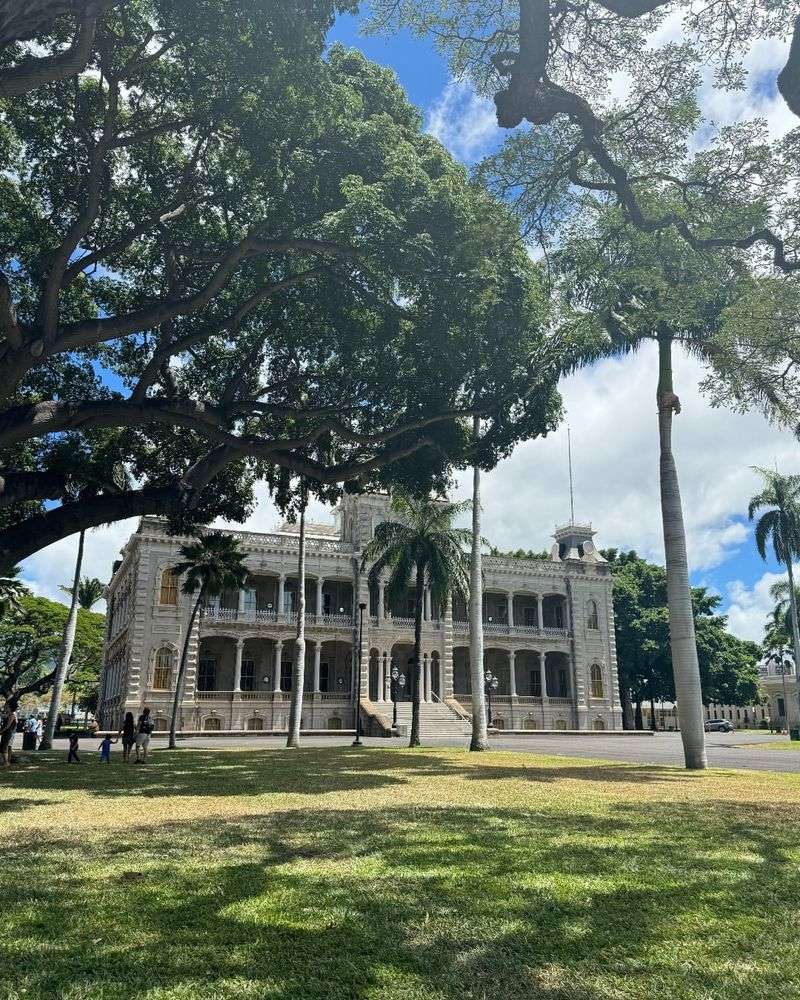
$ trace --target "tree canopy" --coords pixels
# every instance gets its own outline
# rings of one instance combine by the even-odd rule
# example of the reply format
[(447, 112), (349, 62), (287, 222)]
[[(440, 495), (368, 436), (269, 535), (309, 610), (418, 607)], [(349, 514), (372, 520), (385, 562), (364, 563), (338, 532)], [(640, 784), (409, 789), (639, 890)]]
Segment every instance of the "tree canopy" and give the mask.
[[(319, 55), (332, 12), (349, 4), (237, 0), (233, 3), (131, 0), (101, 9), (84, 71), (65, 79), (52, 79), (0, 104), (0, 356), (0, 519), (0, 561), (5, 565), (81, 528), (140, 513), (163, 513), (186, 527), (221, 515), (240, 521), (249, 512), (256, 477), (276, 486), (289, 472), (323, 487), (341, 483), (414, 486), (444, 477), (451, 464), (467, 461), (469, 440), (459, 419), (479, 411), (488, 424), (478, 460), (490, 466), (519, 439), (548, 431), (560, 415), (555, 387), (562, 344), (545, 336), (547, 294), (509, 213), (466, 176), (437, 142), (421, 132), (421, 119), (389, 72), (340, 47)], [(68, 23), (56, 20), (51, 34), (35, 34), (37, 45), (55, 53), (71, 38)], [(11, 63), (25, 63), (23, 49), (11, 51)]]
[[(0, 696), (14, 704), (26, 694), (43, 695), (51, 688), (55, 673), (55, 664), (58, 656), (68, 612), (68, 607), (41, 597), (26, 595), (19, 599), (19, 609), (4, 616), (0, 621)], [(88, 693), (92, 678), (97, 679), (102, 658), (105, 624), (105, 615), (81, 609), (78, 613), (77, 628), (70, 673), (83, 693)]]
[[(666, 574), (664, 568), (641, 558), (634, 552), (609, 549), (602, 553), (609, 561), (613, 570), (616, 644), (620, 687), (632, 703), (651, 700), (674, 700), (675, 695), (672, 676), (667, 605)], [(763, 652), (758, 644), (739, 639), (727, 631), (727, 617), (715, 613), (721, 599), (703, 587), (694, 587), (692, 593), (703, 699), (705, 704), (751, 705), (759, 700), (757, 664)]]

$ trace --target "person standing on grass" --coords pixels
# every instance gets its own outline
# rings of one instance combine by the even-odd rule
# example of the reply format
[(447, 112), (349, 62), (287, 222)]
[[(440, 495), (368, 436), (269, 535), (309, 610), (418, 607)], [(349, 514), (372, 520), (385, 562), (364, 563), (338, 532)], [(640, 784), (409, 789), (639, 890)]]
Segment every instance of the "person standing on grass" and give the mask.
[(80, 763), (78, 755), (79, 743), (78, 733), (74, 732), (69, 735), (69, 748), (67, 762), (68, 764), (73, 762)]
[(99, 747), (101, 763), (110, 764), (110, 760), (111, 744), (117, 742), (117, 740), (112, 738), (108, 735), (106, 735), (101, 742)]
[(7, 702), (3, 715), (0, 719), (0, 757), (5, 768), (9, 768), (11, 764), (11, 755), (14, 737), (16, 733), (18, 718), (15, 708)]
[(129, 710), (126, 714), (118, 735), (120, 735), (123, 749), (123, 762), (129, 763), (131, 751), (136, 743), (136, 726), (133, 713)]
[(137, 722), (136, 745), (136, 763), (146, 763), (151, 735), (154, 728), (154, 724), (150, 716), (150, 711), (149, 707), (145, 707), (139, 717)]

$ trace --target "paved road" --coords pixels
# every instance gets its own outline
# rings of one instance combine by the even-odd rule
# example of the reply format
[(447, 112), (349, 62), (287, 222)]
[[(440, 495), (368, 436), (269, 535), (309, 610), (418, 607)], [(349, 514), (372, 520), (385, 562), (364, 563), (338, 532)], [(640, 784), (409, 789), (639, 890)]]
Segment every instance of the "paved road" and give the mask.
[[(491, 747), (498, 749), (630, 762), (682, 766), (683, 758), (679, 734), (665, 733), (638, 735), (619, 735), (597, 734), (577, 735), (567, 734), (496, 735), (491, 738)], [(800, 773), (800, 751), (769, 750), (746, 744), (766, 743), (785, 738), (754, 732), (729, 734), (713, 733), (707, 735), (709, 765), (717, 767)], [(193, 737), (182, 741), (182, 745), (200, 748), (228, 748), (232, 747), (281, 748), (285, 742), (281, 737), (223, 737)], [(304, 746), (344, 746), (352, 743), (352, 735), (304, 737)], [(404, 739), (376, 739), (364, 739), (367, 745), (379, 747), (404, 746)], [(429, 739), (424, 741), (427, 745), (448, 746), (465, 746), (467, 741), (457, 739)], [(83, 739), (81, 749), (93, 751), (98, 744), (95, 740)], [(56, 740), (56, 748), (66, 751), (66, 741)], [(156, 751), (164, 744), (157, 738), (153, 743)]]

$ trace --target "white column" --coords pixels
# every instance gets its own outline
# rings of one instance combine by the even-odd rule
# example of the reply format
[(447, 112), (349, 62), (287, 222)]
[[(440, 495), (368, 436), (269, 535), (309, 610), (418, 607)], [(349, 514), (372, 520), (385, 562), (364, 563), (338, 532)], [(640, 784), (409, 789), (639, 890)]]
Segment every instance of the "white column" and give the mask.
[[(322, 642), (318, 639), (315, 643), (313, 674), (313, 689), (314, 693), (320, 693), (320, 679), (321, 657), (321, 650)], [(318, 589), (318, 594), (322, 591)]]
[(509, 666), (510, 688), (510, 694), (513, 698), (517, 696), (517, 692), (515, 668), (515, 651), (511, 650), (509, 653)]
[(279, 575), (278, 592), (278, 604), (276, 610), (279, 617), (284, 614), (284, 602), (285, 584), (286, 578), (284, 574)]
[(539, 630), (543, 630), (543, 595), (537, 595), (537, 610), (538, 626)]
[(376, 699), (380, 702), (384, 702), (384, 664), (379, 653), (378, 655), (376, 665)]
[(244, 612), (245, 606), (246, 592), (244, 588), (240, 588), (238, 592), (238, 612), (240, 616)]
[(542, 696), (543, 700), (547, 698), (546, 669), (546, 653), (542, 652), (540, 655), (540, 672)]
[(283, 643), (282, 639), (275, 642), (274, 674), (273, 679), (273, 692), (280, 692), (282, 649)]
[(432, 614), (431, 593), (429, 588), (426, 588), (424, 595), (425, 621), (432, 621)]
[(316, 605), (316, 614), (321, 616), (323, 613), (323, 593), (324, 579), (320, 577), (317, 580)]
[(388, 660), (386, 652), (384, 652), (381, 657), (383, 668), (383, 676), (384, 680), (383, 697), (384, 702), (391, 700), (391, 665)]
[(379, 581), (378, 587), (377, 621), (382, 622), (384, 615), (384, 610), (385, 590), (383, 581)]
[(242, 661), (244, 642), (244, 638), (238, 638), (236, 642), (236, 654), (235, 661), (234, 682), (233, 689), (237, 692), (241, 691), (241, 677)]
[(432, 702), (431, 687), (431, 681), (430, 658), (426, 652), (424, 655), (424, 701), (428, 702)]
[(510, 627), (514, 627), (514, 612), (513, 607), (514, 595), (512, 591), (507, 594), (507, 602), (508, 612), (507, 610), (508, 623)]

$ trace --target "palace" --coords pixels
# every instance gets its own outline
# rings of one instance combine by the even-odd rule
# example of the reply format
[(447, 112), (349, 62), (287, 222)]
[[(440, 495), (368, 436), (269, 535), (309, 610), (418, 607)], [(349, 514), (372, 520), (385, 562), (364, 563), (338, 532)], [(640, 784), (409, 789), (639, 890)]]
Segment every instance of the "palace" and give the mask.
[[(621, 729), (610, 569), (594, 547), (592, 526), (571, 524), (557, 530), (548, 560), (484, 556), (483, 624), (485, 669), (498, 681), (492, 692), (492, 724), (504, 729)], [(392, 694), (397, 696), (398, 725), (410, 720), (408, 673), (413, 651), (413, 590), (395, 605), (386, 601), (383, 585), (370, 585), (367, 572), (361, 570), (361, 554), (377, 523), (390, 517), (387, 495), (342, 496), (333, 525), (308, 524), (306, 551), (306, 662), (303, 725), (304, 730), (353, 729), (361, 637), (360, 703), (366, 732), (389, 735), (392, 723)], [(298, 527), (286, 524), (272, 533), (229, 532), (240, 540), (251, 576), (246, 589), (224, 594), (205, 610), (190, 637), (186, 684), (179, 725), (182, 731), (286, 731), (297, 602)], [(168, 535), (163, 520), (146, 516), (123, 548), (107, 590), (107, 630), (99, 710), (102, 726), (115, 728), (126, 711), (150, 705), (158, 730), (167, 729), (179, 660), (190, 616), (191, 600), (182, 594), (174, 568), (186, 539)], [(425, 594), (422, 640), (422, 734), (467, 734), (470, 705), (469, 645), (470, 629), (466, 604), (457, 599), (438, 609)], [(397, 668), (398, 683), (391, 683), (392, 668)]]

